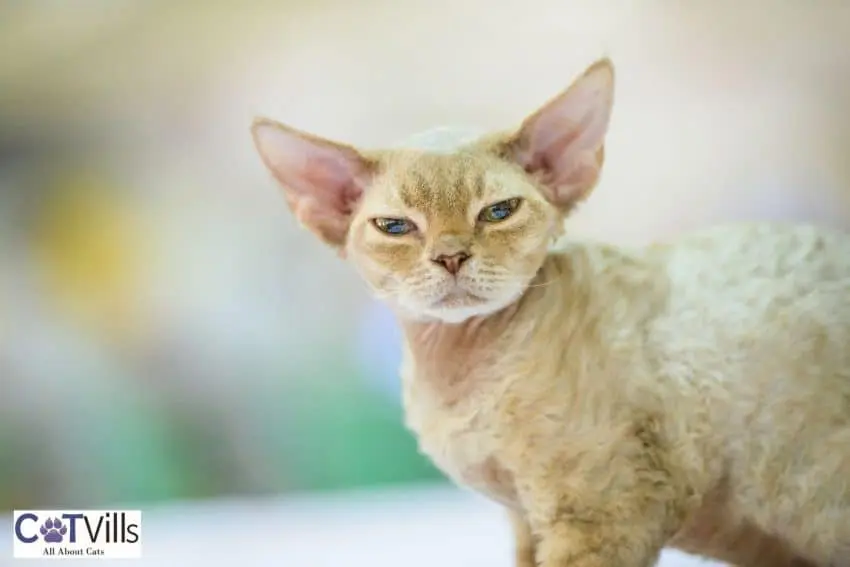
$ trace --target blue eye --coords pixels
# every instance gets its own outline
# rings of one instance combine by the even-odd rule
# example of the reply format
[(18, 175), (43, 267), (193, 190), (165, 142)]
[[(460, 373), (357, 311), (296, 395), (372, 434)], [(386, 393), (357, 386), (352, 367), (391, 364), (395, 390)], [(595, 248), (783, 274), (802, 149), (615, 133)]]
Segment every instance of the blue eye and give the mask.
[(478, 219), (485, 222), (498, 222), (504, 220), (512, 215), (520, 204), (520, 198), (515, 198), (499, 202), (484, 208), (479, 214)]
[(412, 222), (405, 219), (389, 218), (373, 218), (373, 224), (381, 231), (389, 235), (398, 236), (406, 234), (410, 232), (416, 228)]

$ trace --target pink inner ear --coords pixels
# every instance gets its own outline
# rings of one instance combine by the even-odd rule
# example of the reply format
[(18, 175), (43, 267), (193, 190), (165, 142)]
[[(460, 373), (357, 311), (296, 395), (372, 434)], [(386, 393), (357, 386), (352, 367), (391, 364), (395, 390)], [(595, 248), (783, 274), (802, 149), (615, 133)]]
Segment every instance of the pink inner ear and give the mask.
[[(518, 158), (528, 173), (540, 173), (547, 179), (543, 181), (555, 181), (555, 177), (558, 172), (566, 170), (569, 166), (570, 153), (567, 149), (580, 137), (580, 127), (575, 127), (563, 132), (548, 132), (544, 131), (531, 136), (520, 142), (525, 148), (519, 152)], [(544, 130), (545, 125), (534, 130)]]
[(308, 192), (323, 206), (341, 215), (349, 216), (364, 193), (361, 185), (365, 172), (363, 167), (334, 155), (318, 155), (308, 157), (304, 166), (303, 178), (306, 183)]
[(297, 183), (292, 184), (288, 197), (301, 222), (332, 245), (341, 246), (345, 241), (352, 215), (362, 197), (370, 174), (369, 167), (358, 155), (335, 148), (328, 150), (322, 149), (308, 154), (303, 160)]

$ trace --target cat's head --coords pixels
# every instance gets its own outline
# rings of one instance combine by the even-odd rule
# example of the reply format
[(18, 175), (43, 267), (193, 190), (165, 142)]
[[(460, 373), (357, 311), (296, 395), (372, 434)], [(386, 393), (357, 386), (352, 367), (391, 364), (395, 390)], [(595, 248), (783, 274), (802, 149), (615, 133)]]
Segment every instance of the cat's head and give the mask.
[(300, 222), (327, 244), (349, 257), (377, 295), (411, 316), (455, 322), (492, 313), (519, 299), (540, 268), (552, 241), (561, 233), (564, 216), (591, 191), (598, 179), (603, 160), (604, 141), (613, 102), (613, 67), (607, 59), (593, 64), (568, 88), (530, 116), (512, 133), (487, 136), (451, 149), (404, 149), (364, 151), (320, 138), (263, 118), (255, 122), (252, 131), (259, 154), (283, 189), (288, 204)]

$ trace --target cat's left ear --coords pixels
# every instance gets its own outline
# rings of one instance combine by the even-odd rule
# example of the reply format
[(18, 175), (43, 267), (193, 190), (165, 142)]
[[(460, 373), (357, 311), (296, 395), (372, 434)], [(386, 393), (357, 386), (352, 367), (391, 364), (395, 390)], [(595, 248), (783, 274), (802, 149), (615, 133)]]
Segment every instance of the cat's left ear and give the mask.
[(267, 119), (256, 119), (251, 129), (255, 145), (264, 163), (281, 186), (289, 206), (299, 221), (328, 244), (341, 250), (345, 243), (353, 214), (373, 176), (375, 164), (361, 155), (354, 148), (323, 139)]
[(613, 66), (610, 60), (602, 59), (589, 67), (571, 86), (525, 120), (502, 151), (540, 181), (549, 201), (564, 211), (568, 211), (589, 194), (598, 181), (604, 158), (604, 143), (613, 104), (614, 82)]

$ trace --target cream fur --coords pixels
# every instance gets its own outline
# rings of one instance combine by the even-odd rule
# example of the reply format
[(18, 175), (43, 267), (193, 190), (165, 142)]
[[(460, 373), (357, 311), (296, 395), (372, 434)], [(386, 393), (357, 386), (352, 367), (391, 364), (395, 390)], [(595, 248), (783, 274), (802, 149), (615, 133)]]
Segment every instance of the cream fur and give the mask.
[[(602, 142), (614, 84), (609, 62), (600, 62), (511, 134), (490, 136), (454, 149), (360, 152), (262, 120), (254, 128), (258, 150), (287, 192), (287, 200), (301, 220), (327, 242), (345, 252), (376, 293), (396, 309), (405, 335), (402, 375), (407, 424), (418, 436), (421, 448), (452, 479), (504, 504), (516, 529), (518, 565), (549, 567), (650, 567), (665, 545), (747, 567), (850, 566), (850, 234), (808, 226), (758, 224), (721, 227), (648, 248), (630, 249), (569, 238), (563, 250), (548, 250), (570, 208), (593, 189), (603, 157)], [(514, 197), (523, 203), (501, 223), (482, 224), (477, 214), (489, 204)], [(417, 228), (401, 237), (380, 233), (371, 223), (375, 217), (408, 218)], [(438, 254), (469, 253), (458, 275), (449, 274), (433, 261)]]

